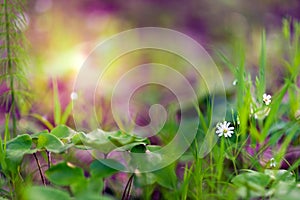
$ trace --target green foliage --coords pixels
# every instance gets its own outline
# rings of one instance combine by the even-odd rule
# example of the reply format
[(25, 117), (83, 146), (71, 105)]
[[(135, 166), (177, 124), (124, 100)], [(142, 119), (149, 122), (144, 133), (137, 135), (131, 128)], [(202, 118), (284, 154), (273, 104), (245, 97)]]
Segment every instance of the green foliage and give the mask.
[(60, 101), (59, 95), (58, 88), (56, 80), (53, 80), (52, 84), (53, 86), (53, 93), (54, 111), (54, 122), (56, 126), (60, 125), (61, 124), (66, 124), (67, 121), (72, 111), (72, 102), (69, 102), (69, 103), (63, 111), (61, 106)]
[(18, 172), (18, 168), (22, 161), (23, 157), (25, 154), (29, 154), (34, 152), (34, 150), (31, 150), (32, 142), (30, 135), (26, 134), (22, 135), (20, 135), (15, 138), (11, 140), (6, 143), (6, 167), (2, 169), (5, 171), (8, 171), (13, 173), (17, 173)]
[(118, 171), (122, 171), (125, 170), (125, 167), (120, 163), (114, 160), (110, 159), (100, 159), (93, 161), (90, 166), (90, 172), (93, 177), (97, 177), (104, 178), (108, 177), (118, 172)]
[(72, 139), (70, 138), (74, 135), (75, 131), (64, 125), (61, 125), (57, 126), (53, 129), (51, 130), (51, 134), (55, 136), (60, 139), (64, 139), (67, 140)]
[(300, 90), (298, 86), (297, 85), (297, 81), (299, 77), (300, 71), (299, 64), (300, 66), (300, 23), (297, 21), (293, 21), (293, 22), (289, 19), (284, 19), (283, 22), (283, 33), (285, 40), (284, 50), (287, 52), (287, 57), (285, 57), (282, 61), (283, 65), (286, 69), (288, 73), (287, 79), (288, 79), (291, 84), (288, 91), (289, 101), (289, 114), (290, 118), (294, 119), (297, 118), (296, 114), (300, 107)]
[(64, 111), (61, 105), (59, 95), (58, 88), (56, 80), (54, 80), (52, 81), (53, 89), (53, 103), (54, 111), (53, 116), (54, 120), (54, 124), (52, 124), (49, 120), (45, 119), (42, 115), (35, 113), (28, 115), (36, 119), (40, 122), (46, 127), (50, 130), (54, 129), (56, 127), (60, 127), (59, 129), (64, 126), (60, 126), (62, 125), (65, 125), (71, 114), (72, 110), (72, 102), (69, 102)]
[[(60, 186), (69, 186), (71, 191), (72, 195), (74, 195), (76, 199), (110, 199), (109, 197), (100, 195), (103, 189), (103, 181), (102, 177), (105, 177), (111, 175), (112, 170), (108, 170), (108, 167), (104, 166), (105, 165), (100, 166), (99, 163), (93, 162), (90, 167), (91, 177), (85, 177), (84, 174), (83, 169), (75, 166), (70, 163), (63, 162), (56, 165), (47, 170), (45, 174), (49, 181), (54, 184)], [(116, 172), (116, 170), (113, 171)]]
[(58, 153), (62, 152), (64, 149), (64, 143), (58, 138), (54, 135), (44, 132), (42, 132), (42, 133), (38, 135), (36, 147), (40, 150), (45, 149), (51, 152)]
[(175, 165), (173, 164), (171, 165), (166, 167), (159, 170), (153, 172), (155, 178), (158, 184), (164, 187), (175, 191), (177, 187), (176, 188), (176, 184), (178, 181), (175, 171)]
[(237, 192), (240, 197), (245, 199), (258, 198), (258, 197), (263, 198), (272, 197), (272, 199), (279, 199), (283, 197), (283, 196), (287, 199), (297, 199), (295, 193), (300, 193), (300, 189), (296, 187), (295, 177), (289, 172), (285, 170), (266, 170), (263, 172), (259, 172), (251, 170), (246, 170), (246, 172), (234, 177), (232, 180), (233, 184), (237, 187)]
[[(266, 35), (265, 31), (262, 31), (261, 42), (261, 48), (259, 64), (259, 75), (256, 79), (256, 86), (257, 94), (256, 94), (258, 98), (262, 99), (263, 94), (265, 93), (266, 87), (266, 79), (265, 74), (267, 58), (266, 55)], [(263, 103), (261, 99), (259, 102), (262, 103)]]
[[(20, 135), (8, 141), (4, 141), (0, 140), (1, 148), (1, 155), (0, 159), (1, 163), (1, 171), (5, 173), (9, 177), (13, 178), (18, 176), (20, 167), (25, 154), (33, 154), (37, 162), (42, 180), (45, 180), (37, 155), (36, 157), (36, 152), (50, 152), (58, 154), (64, 153), (72, 147), (83, 148), (93, 148), (104, 153), (108, 153), (114, 149), (119, 148), (123, 150), (138, 149), (140, 144), (145, 146), (148, 142), (147, 139), (134, 137), (120, 132), (105, 132), (99, 129), (87, 134), (81, 132), (77, 132), (64, 125), (59, 125), (50, 132), (46, 130), (30, 135), (26, 134)], [(111, 159), (100, 159), (92, 162), (89, 169), (91, 177), (86, 178), (84, 175), (83, 169), (75, 166), (67, 162), (60, 163), (49, 168), (45, 173), (46, 178), (52, 183), (59, 186), (70, 186), (73, 195), (78, 199), (110, 199), (104, 196), (100, 198), (99, 195), (103, 188), (103, 179), (125, 169), (123, 165), (116, 161)], [(23, 198), (49, 198), (48, 194), (52, 189), (46, 189), (43, 197), (41, 193), (45, 190), (35, 186), (24, 193), (25, 197)], [(54, 195), (65, 196), (65, 192), (57, 192), (57, 189), (53, 189)], [(48, 159), (48, 167), (52, 164)], [(37, 193), (37, 195), (33, 195), (33, 193)]]
[(23, 3), (17, 0), (4, 0), (1, 5), (0, 24), (0, 56), (1, 54), (0, 61), (1, 68), (0, 77), (0, 85), (5, 84), (8, 89), (8, 91), (2, 94), (0, 98), (2, 101), (2, 105), (4, 104), (6, 106), (6, 110), (12, 118), (12, 123), (13, 127), (12, 132), (15, 137), (17, 133), (17, 110), (24, 110), (27, 106), (29, 94), (27, 91), (28, 87), (27, 79), (25, 75), (25, 70), (27, 57), (25, 49), (26, 44), (25, 39), (23, 32), (22, 27), (26, 27), (26, 19), (23, 13)]
[(47, 170), (45, 174), (48, 180), (53, 183), (60, 186), (66, 186), (70, 185), (75, 182), (80, 182), (83, 178), (84, 180), (84, 174), (82, 169), (72, 165), (73, 164), (63, 162), (56, 165)]
[(39, 186), (31, 186), (33, 187), (28, 187), (25, 191), (23, 195), (23, 199), (26, 200), (51, 200), (55, 199), (60, 200), (67, 200), (71, 199), (70, 195), (65, 191), (49, 187)]
[[(228, 105), (231, 109), (225, 120), (230, 121), (234, 131), (233, 137), (228, 138), (221, 137), (211, 151), (202, 141), (211, 132), (211, 140), (215, 139), (215, 128), (211, 128), (212, 109), (211, 96), (205, 103), (205, 110), (197, 104), (199, 125), (196, 138), (191, 146), (179, 160), (162, 169), (146, 173), (140, 173), (138, 166), (130, 175), (127, 182), (117, 188), (112, 187), (114, 179), (118, 180), (118, 172), (129, 171), (126, 167), (117, 160), (107, 158), (110, 153), (114, 151), (138, 154), (139, 155), (157, 151), (171, 141), (179, 124), (174, 120), (169, 120), (165, 125), (161, 134), (155, 138), (159, 140), (155, 145), (151, 144), (150, 139), (138, 137), (121, 131), (115, 131), (107, 132), (101, 129), (97, 129), (88, 133), (76, 131), (65, 125), (71, 112), (72, 106), (70, 102), (63, 111), (60, 101), (57, 83), (53, 80), (54, 123), (52, 124), (40, 115), (36, 114), (30, 115), (43, 123), (48, 129), (34, 134), (21, 134), (12, 138), (9, 121), (12, 117), (14, 135), (16, 135), (16, 115), (17, 103), (24, 101), (17, 95), (22, 94), (19, 79), (23, 81), (20, 48), (21, 32), (11, 20), (25, 20), (21, 17), (16, 17), (16, 8), (11, 5), (14, 1), (4, 1), (2, 6), (4, 11), (1, 15), (1, 42), (1, 53), (7, 56), (1, 57), (1, 64), (6, 67), (1, 78), (10, 90), (5, 99), (7, 105), (11, 105), (7, 109), (4, 136), (0, 138), (0, 195), (5, 199), (73, 199), (112, 199), (103, 192), (108, 187), (119, 193), (122, 186), (123, 192), (123, 199), (128, 199), (131, 195), (132, 188), (141, 189), (141, 198), (151, 199), (154, 191), (159, 191), (162, 199), (284, 199), (298, 199), (300, 194), (299, 183), (299, 170), (300, 158), (292, 163), (286, 158), (289, 150), (300, 145), (299, 120), (295, 114), (299, 109), (300, 103), (298, 80), (300, 71), (300, 26), (298, 22), (283, 20), (283, 37), (287, 40), (288, 55), (284, 56), (283, 63), (287, 71), (287, 75), (279, 90), (273, 91), (271, 104), (266, 104), (261, 97), (268, 89), (266, 73), (268, 68), (266, 32), (262, 31), (257, 75), (253, 81), (251, 75), (246, 69), (246, 45), (242, 42), (236, 42), (233, 62), (222, 53), (218, 52), (221, 60), (231, 71), (237, 84), (233, 87), (235, 92), (229, 98)], [(34, 157), (41, 181), (45, 186), (32, 186), (32, 180), (28, 181), (22, 176), (28, 172), (22, 169), (22, 162), (26, 154), (29, 158)], [(89, 150), (103, 155), (104, 159), (95, 159), (84, 166), (80, 165), (71, 155), (76, 151), (84, 151)], [(136, 166), (146, 165), (149, 163), (139, 163), (138, 159), (131, 157), (128, 161)], [(280, 169), (282, 162), (290, 166), (287, 170)], [(47, 165), (41, 165), (40, 159), (44, 159)], [(52, 163), (51, 154), (57, 161)], [(289, 30), (291, 25), (294, 31)], [(39, 184), (39, 179), (34, 181)], [(207, 152), (208, 156), (202, 156)]]
[(137, 137), (124, 133), (120, 131), (110, 132), (106, 132), (102, 130), (98, 129), (97, 129), (87, 134), (86, 134), (82, 132), (73, 136), (72, 141), (78, 145), (82, 145), (96, 149), (104, 153), (108, 153), (117, 148), (123, 148), (123, 150), (126, 146), (127, 148), (140, 144), (147, 144), (149, 139), (145, 138), (141, 138)]

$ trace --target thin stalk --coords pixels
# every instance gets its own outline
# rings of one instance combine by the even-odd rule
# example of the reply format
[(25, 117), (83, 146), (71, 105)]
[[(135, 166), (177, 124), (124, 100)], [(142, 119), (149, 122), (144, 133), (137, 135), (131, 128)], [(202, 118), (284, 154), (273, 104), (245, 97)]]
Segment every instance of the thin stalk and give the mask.
[(41, 167), (40, 163), (36, 154), (37, 153), (33, 153), (33, 155), (36, 161), (39, 171), (40, 175), (43, 185), (47, 186), (46, 185), (45, 178), (44, 178)]
[(129, 200), (132, 186), (134, 175), (135, 174), (132, 174), (129, 179), (126, 185), (122, 196), (122, 200)]
[(238, 172), (236, 164), (236, 159), (234, 159), (236, 158), (232, 159), (232, 161), (234, 169), (236, 175), (238, 175)]
[[(47, 158), (47, 165), (48, 169), (50, 169), (52, 161), (51, 156), (51, 152), (50, 152), (46, 150)], [(46, 179), (46, 184), (50, 184), (51, 183), (47, 180)]]
[[(210, 152), (210, 167), (211, 173), (213, 176), (214, 172), (213, 157), (213, 156), (212, 152)], [(214, 181), (214, 177), (212, 176), (211, 177), (211, 181), (213, 182)], [(213, 192), (212, 188), (210, 186), (210, 192)]]
[[(235, 161), (236, 163), (236, 159), (235, 155), (233, 155), (234, 157), (230, 159), (232, 161), (234, 169), (235, 174), (238, 175), (238, 171), (236, 165)], [(229, 141), (226, 139), (226, 144), (228, 148), (230, 145)], [(233, 151), (232, 153), (234, 153)]]
[(222, 177), (223, 172), (224, 160), (225, 156), (224, 158), (225, 150), (225, 138), (222, 137), (221, 139), (220, 150), (220, 155), (217, 161), (217, 175), (218, 173), (217, 177), (219, 183), (220, 182)]
[(52, 161), (51, 156), (51, 152), (50, 152), (46, 150), (47, 157), (47, 161), (48, 169), (50, 169)]
[(14, 196), (15, 186), (14, 182), (11, 178), (9, 186), (10, 189), (9, 192), (11, 197), (14, 198), (15, 194)]
[(11, 106), (9, 110), (11, 114), (12, 118), (13, 128), (12, 132), (14, 137), (16, 136), (17, 120), (16, 114), (15, 99), (15, 90), (13, 73), (13, 68), (11, 51), (10, 44), (10, 38), (9, 34), (10, 30), (9, 16), (8, 9), (8, 5), (7, 0), (4, 0), (4, 8), (5, 24), (6, 42), (6, 48), (8, 63), (8, 72), (10, 76), (10, 85), (9, 85), (11, 93)]

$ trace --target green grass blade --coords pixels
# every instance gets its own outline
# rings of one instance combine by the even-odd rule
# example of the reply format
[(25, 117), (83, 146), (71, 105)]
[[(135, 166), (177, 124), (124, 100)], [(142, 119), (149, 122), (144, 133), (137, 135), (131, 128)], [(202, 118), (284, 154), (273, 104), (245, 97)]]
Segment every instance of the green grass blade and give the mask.
[(38, 120), (39, 121), (44, 125), (50, 130), (52, 130), (54, 128), (52, 124), (46, 119), (42, 116), (38, 114), (32, 114), (28, 115)]
[(62, 115), (61, 118), (61, 122), (59, 123), (63, 124), (67, 124), (66, 123), (72, 111), (72, 106), (73, 106), (72, 102), (70, 102), (65, 109), (65, 110)]
[(262, 97), (265, 92), (266, 88), (266, 84), (265, 71), (267, 58), (266, 57), (266, 35), (265, 30), (262, 31), (261, 40), (261, 48), (259, 62), (259, 75), (256, 83), (257, 91), (257, 97), (258, 99), (262, 99)]
[(56, 126), (60, 124), (61, 124), (61, 106), (59, 96), (57, 82), (56, 80), (53, 80), (53, 94), (54, 110), (54, 121)]
[(268, 135), (269, 131), (269, 130), (271, 126), (277, 119), (278, 115), (278, 111), (283, 98), (287, 91), (290, 85), (290, 82), (287, 82), (282, 88), (280, 92), (275, 96), (272, 104), (271, 105), (271, 109), (266, 121), (263, 128), (260, 139), (260, 142), (263, 143)]

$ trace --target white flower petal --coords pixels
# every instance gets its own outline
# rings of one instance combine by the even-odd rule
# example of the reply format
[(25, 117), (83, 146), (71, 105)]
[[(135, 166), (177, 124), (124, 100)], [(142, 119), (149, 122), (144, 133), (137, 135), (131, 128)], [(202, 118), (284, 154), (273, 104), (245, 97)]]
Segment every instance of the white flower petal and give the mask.
[(223, 136), (227, 138), (227, 137), (231, 137), (234, 133), (233, 129), (234, 131), (234, 127), (230, 127), (231, 123), (226, 121), (222, 122), (221, 122), (216, 125), (216, 132), (215, 130), (216, 134), (220, 137)]

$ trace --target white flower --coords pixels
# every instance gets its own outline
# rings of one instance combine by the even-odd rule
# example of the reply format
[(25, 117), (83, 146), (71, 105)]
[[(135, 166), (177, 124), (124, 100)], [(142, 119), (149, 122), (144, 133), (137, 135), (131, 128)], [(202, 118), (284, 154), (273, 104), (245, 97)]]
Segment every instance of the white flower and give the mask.
[(239, 80), (235, 79), (232, 84), (235, 86), (236, 84), (237, 86), (238, 81)]
[(271, 95), (263, 94), (263, 100), (266, 105), (269, 105), (271, 102)]
[(222, 123), (218, 123), (216, 127), (217, 128), (216, 133), (219, 137), (223, 136), (224, 135), (226, 137), (231, 137), (234, 132), (233, 133), (234, 127), (228, 127), (230, 126), (230, 122), (225, 121)]
[(76, 92), (72, 92), (70, 95), (70, 97), (73, 101), (74, 100), (78, 99), (78, 94)]
[(276, 167), (276, 162), (274, 158), (271, 158), (269, 162), (270, 162), (270, 167)]

